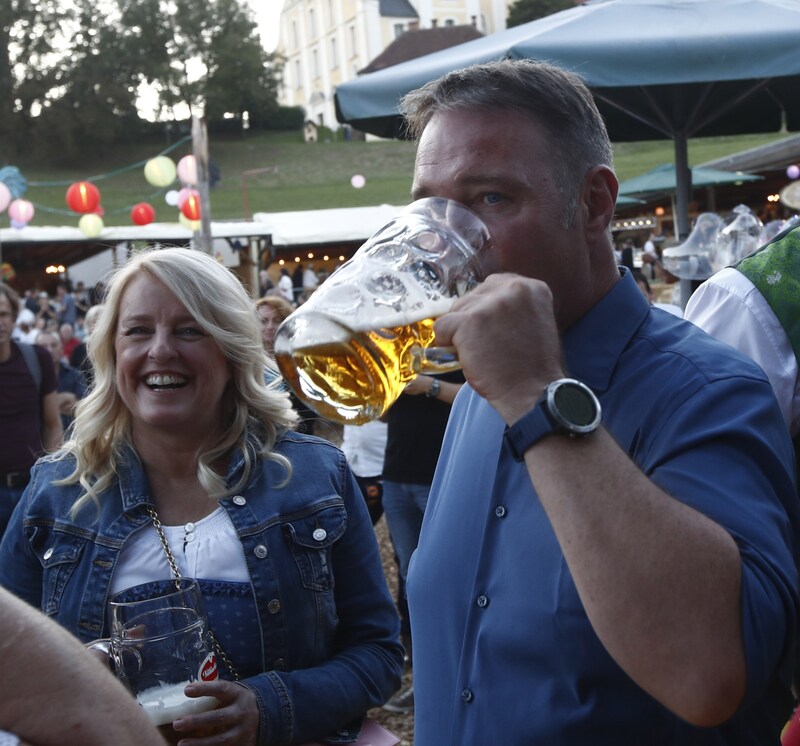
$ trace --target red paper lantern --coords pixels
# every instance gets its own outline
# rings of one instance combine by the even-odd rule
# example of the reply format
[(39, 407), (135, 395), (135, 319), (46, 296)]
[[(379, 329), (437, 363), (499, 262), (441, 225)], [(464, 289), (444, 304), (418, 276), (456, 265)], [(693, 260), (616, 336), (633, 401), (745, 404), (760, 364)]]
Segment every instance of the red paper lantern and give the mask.
[(131, 219), (134, 224), (143, 226), (153, 222), (155, 215), (155, 209), (148, 203), (142, 202), (133, 206), (131, 213)]
[(66, 202), (70, 209), (78, 213), (94, 213), (100, 204), (100, 193), (96, 186), (90, 182), (85, 181), (81, 181), (72, 184), (68, 189), (66, 193)]
[(199, 220), (201, 215), (199, 194), (195, 191), (191, 191), (181, 206), (181, 211), (185, 217), (191, 220)]

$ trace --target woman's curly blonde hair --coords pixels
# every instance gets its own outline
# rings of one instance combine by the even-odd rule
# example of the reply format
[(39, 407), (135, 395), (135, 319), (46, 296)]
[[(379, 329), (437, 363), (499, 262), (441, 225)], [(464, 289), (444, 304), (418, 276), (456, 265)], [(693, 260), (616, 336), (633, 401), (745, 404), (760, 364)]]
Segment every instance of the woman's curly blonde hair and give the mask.
[[(244, 446), (247, 434), (255, 435), (260, 442), (262, 455), (283, 462), (289, 474), (290, 465), (283, 457), (270, 452), (280, 434), (296, 426), (297, 416), (291, 406), (288, 394), (276, 386), (265, 386), (264, 379), (265, 355), (252, 303), (238, 278), (209, 255), (193, 249), (170, 248), (148, 250), (137, 254), (112, 276), (102, 311), (88, 343), (88, 356), (94, 368), (94, 385), (90, 393), (79, 403), (71, 435), (55, 457), (75, 457), (75, 469), (61, 484), (80, 484), (84, 491), (73, 507), (73, 512), (98, 498), (115, 480), (120, 453), (126, 445), (132, 447), (132, 418), (118, 391), (115, 347), (122, 296), (133, 279), (145, 272), (164, 284), (186, 308), (202, 329), (216, 341), (229, 363), (232, 376), (224, 395), (223, 410), (228, 416), (217, 442), (211, 443), (198, 460), (198, 479), (212, 497), (218, 498), (239, 490), (248, 480), (253, 465), (250, 450)], [(241, 478), (229, 488), (211, 466), (237, 446), (241, 447), (246, 461)]]

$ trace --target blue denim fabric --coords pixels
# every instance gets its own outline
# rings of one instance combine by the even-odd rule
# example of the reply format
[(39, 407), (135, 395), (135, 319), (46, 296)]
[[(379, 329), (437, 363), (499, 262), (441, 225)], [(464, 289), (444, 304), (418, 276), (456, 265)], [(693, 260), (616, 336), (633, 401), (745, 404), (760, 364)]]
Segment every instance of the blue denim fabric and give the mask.
[[(257, 461), (247, 486), (238, 493), (220, 501), (240, 536), (256, 601), (262, 639), (260, 649), (252, 651), (260, 660), (260, 674), (241, 682), (256, 694), (261, 715), (260, 745), (318, 740), (385, 701), (399, 687), (404, 655), (398, 634), (398, 617), (387, 588), (372, 525), (359, 490), (341, 452), (324, 440), (289, 432), (274, 447), (291, 461), (293, 472), (287, 483), (285, 467), (273, 461), (258, 458), (250, 445), (250, 457)], [(41, 459), (34, 468), (32, 480), (11, 520), (0, 548), (0, 583), (46, 613), (85, 642), (108, 634), (105, 614), (111, 580), (121, 547), (133, 532), (150, 526), (147, 479), (137, 456), (129, 450), (119, 455), (118, 481), (101, 495), (99, 509), (89, 505), (73, 519), (68, 511), (81, 491), (77, 485), (54, 487), (53, 481), (67, 476), (73, 468), (72, 460)], [(233, 458), (227, 481), (234, 484), (244, 464), (241, 452)]]
[(399, 569), (404, 580), (407, 576), (410, 559), (417, 545), (430, 489), (429, 485), (402, 483), (384, 480), (383, 507), (388, 526), (398, 559)]

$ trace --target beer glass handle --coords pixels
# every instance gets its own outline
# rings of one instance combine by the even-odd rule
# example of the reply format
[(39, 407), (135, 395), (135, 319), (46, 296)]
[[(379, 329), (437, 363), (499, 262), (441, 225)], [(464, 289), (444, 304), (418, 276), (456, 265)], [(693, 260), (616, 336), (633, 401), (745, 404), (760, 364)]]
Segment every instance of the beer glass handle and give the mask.
[(445, 346), (443, 347), (431, 347), (420, 351), (417, 368), (417, 372), (423, 374), (433, 374), (457, 370), (461, 367), (455, 346)]
[(113, 671), (114, 669), (113, 659), (111, 653), (111, 642), (109, 638), (101, 638), (84, 644), (84, 647), (94, 656), (106, 665)]

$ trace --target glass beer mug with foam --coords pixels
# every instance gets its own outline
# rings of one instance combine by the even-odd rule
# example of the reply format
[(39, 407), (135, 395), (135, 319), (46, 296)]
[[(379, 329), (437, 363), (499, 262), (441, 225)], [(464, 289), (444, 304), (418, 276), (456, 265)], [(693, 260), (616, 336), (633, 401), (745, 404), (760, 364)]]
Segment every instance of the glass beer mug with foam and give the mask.
[(184, 686), (193, 681), (212, 681), (218, 678), (217, 661), (212, 639), (202, 605), (202, 598), (196, 580), (188, 578), (177, 578), (159, 583), (150, 583), (123, 590), (109, 600), (110, 639), (89, 643), (89, 648), (108, 649), (118, 678), (127, 686), (151, 720), (171, 743), (176, 743), (180, 736), (172, 731), (171, 723), (181, 716), (213, 709), (219, 704), (214, 697), (189, 698), (184, 695)]
[(283, 375), (298, 396), (323, 417), (344, 424), (360, 424), (380, 417), (399, 396), (407, 382), (420, 373), (437, 373), (458, 368), (458, 360), (452, 349), (435, 346), (434, 320), (449, 310), (454, 300), (482, 281), (481, 258), (490, 241), (488, 230), (477, 215), (459, 203), (441, 198), (425, 198), (412, 203), (362, 245), (350, 260), (337, 269), (277, 330), (274, 350), (277, 363)]

